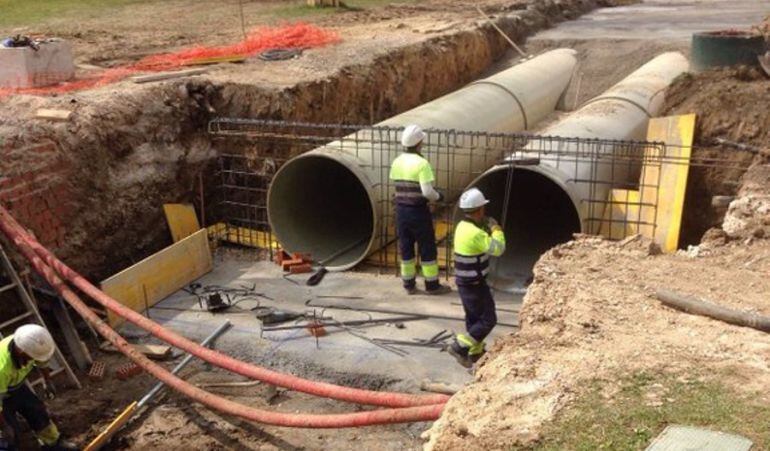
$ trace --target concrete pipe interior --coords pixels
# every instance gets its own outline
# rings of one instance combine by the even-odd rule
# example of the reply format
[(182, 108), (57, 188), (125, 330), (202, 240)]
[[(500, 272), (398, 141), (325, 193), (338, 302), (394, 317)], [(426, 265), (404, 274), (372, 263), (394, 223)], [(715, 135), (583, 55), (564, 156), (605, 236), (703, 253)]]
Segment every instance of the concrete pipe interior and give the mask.
[[(510, 195), (504, 231), (506, 238), (506, 252), (498, 259), (493, 259), (490, 281), (495, 288), (508, 291), (525, 286), (532, 275), (533, 266), (542, 254), (553, 246), (571, 240), (573, 233), (581, 232), (580, 220), (574, 204), (566, 192), (557, 184), (542, 174), (527, 169), (514, 169), (510, 187)], [(474, 183), (490, 201), (487, 207), (487, 215), (501, 221), (509, 168), (501, 168), (485, 175)]]
[(326, 157), (314, 155), (295, 159), (287, 163), (280, 171), (281, 177), (275, 177), (268, 196), (268, 209), (271, 223), (278, 239), (288, 251), (311, 253), (314, 260), (341, 269), (351, 267), (364, 257), (372, 239), (374, 226), (373, 208), (367, 191), (357, 176), (343, 164)]

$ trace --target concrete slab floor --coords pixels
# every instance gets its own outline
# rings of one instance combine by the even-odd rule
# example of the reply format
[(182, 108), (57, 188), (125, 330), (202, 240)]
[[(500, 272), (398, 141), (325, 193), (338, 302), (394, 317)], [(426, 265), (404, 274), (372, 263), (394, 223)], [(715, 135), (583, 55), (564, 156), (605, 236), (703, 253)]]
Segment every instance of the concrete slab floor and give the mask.
[[(408, 355), (400, 356), (337, 328), (327, 328), (327, 334), (317, 340), (304, 329), (267, 332), (260, 338), (261, 324), (252, 308), (259, 305), (295, 312), (313, 310), (304, 303), (310, 299), (318, 303), (402, 310), (417, 314), (433, 314), (463, 317), (457, 292), (438, 297), (424, 295), (406, 296), (397, 277), (357, 272), (329, 273), (317, 287), (307, 287), (304, 283), (309, 274), (290, 276), (297, 284), (285, 279), (279, 267), (271, 263), (217, 258), (214, 270), (196, 282), (206, 285), (217, 285), (235, 288), (256, 285), (256, 291), (273, 299), (246, 299), (223, 313), (201, 311), (196, 297), (184, 291), (179, 291), (150, 309), (150, 318), (194, 340), (201, 341), (227, 318), (235, 326), (217, 342), (217, 349), (242, 359), (305, 377), (313, 377), (340, 382), (350, 381), (354, 385), (387, 385), (404, 390), (417, 391), (423, 379), (452, 384), (464, 384), (472, 379), (472, 375), (449, 355), (436, 349), (400, 346)], [(357, 333), (370, 337), (402, 340), (427, 339), (444, 330), (457, 332), (464, 330), (464, 322), (438, 319), (405, 322), (402, 330), (389, 323), (356, 329)], [(394, 315), (316, 308), (318, 315), (330, 316), (339, 321), (385, 318)], [(499, 292), (495, 296), (499, 308), (518, 311), (522, 296)], [(517, 324), (516, 313), (498, 311), (499, 322)], [(515, 328), (498, 326), (487, 341), (490, 345), (496, 337), (513, 332)], [(338, 296), (342, 298), (318, 298), (318, 296)], [(124, 329), (130, 334), (131, 326)], [(293, 321), (282, 325), (293, 325)]]
[(598, 39), (661, 39), (689, 41), (694, 32), (733, 29), (749, 29), (752, 25), (756, 25), (770, 13), (770, 0), (645, 0), (639, 3), (622, 7), (600, 8), (575, 20), (565, 22), (535, 35), (529, 40)]

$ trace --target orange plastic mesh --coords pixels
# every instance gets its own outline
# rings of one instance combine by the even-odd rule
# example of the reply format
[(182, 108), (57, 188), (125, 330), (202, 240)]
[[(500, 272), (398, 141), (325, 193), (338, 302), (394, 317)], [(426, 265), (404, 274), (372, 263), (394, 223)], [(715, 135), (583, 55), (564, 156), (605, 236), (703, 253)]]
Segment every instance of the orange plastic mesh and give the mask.
[(177, 69), (184, 66), (193, 65), (196, 61), (220, 57), (248, 57), (272, 48), (306, 49), (319, 47), (338, 42), (340, 38), (336, 32), (305, 23), (297, 23), (274, 27), (263, 27), (253, 30), (246, 39), (236, 44), (213, 47), (196, 46), (176, 52), (149, 56), (129, 65), (108, 69), (98, 76), (78, 79), (53, 86), (34, 88), (0, 88), (0, 97), (15, 94), (51, 95), (98, 87), (113, 83), (140, 72), (157, 72)]

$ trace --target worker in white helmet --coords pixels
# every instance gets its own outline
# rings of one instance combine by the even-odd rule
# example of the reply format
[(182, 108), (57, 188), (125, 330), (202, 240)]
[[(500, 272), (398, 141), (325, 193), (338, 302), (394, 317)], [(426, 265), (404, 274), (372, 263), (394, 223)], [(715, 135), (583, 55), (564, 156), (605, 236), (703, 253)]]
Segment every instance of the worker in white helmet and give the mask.
[(427, 202), (435, 202), (443, 200), (443, 195), (436, 190), (433, 185), (435, 179), (431, 164), (420, 153), (426, 134), (418, 125), (409, 125), (403, 131), (401, 141), (405, 151), (393, 161), (390, 171), (390, 179), (395, 185), (395, 205), (397, 233), (401, 258), (400, 270), (404, 288), (408, 294), (417, 294), (416, 281), (416, 264), (415, 243), (418, 248), (420, 256), (420, 265), (425, 282), (425, 289), (428, 294), (444, 294), (450, 292), (450, 288), (439, 283), (439, 271), (432, 215)]
[(486, 216), (485, 206), (489, 202), (478, 188), (471, 188), (462, 194), (459, 205), (465, 216), (456, 227), (454, 235), (454, 248), (455, 278), (465, 314), (466, 333), (459, 334), (447, 350), (462, 365), (469, 368), (482, 357), (485, 351), (484, 341), (497, 323), (495, 303), (490, 289), (486, 282), (490, 257), (499, 257), (505, 250), (505, 238), (502, 229), (494, 219)]
[(52, 394), (53, 386), (50, 382), (48, 371), (42, 366), (54, 355), (55, 347), (53, 339), (46, 329), (36, 324), (27, 324), (18, 328), (14, 334), (0, 340), (0, 408), (3, 412), (0, 416), (0, 429), (2, 433), (1, 449), (16, 449), (19, 426), (17, 414), (22, 416), (34, 432), (43, 450), (74, 450), (78, 447), (62, 439), (57, 427), (51, 420), (45, 405), (25, 382), (33, 368), (39, 367), (46, 381), (46, 390)]

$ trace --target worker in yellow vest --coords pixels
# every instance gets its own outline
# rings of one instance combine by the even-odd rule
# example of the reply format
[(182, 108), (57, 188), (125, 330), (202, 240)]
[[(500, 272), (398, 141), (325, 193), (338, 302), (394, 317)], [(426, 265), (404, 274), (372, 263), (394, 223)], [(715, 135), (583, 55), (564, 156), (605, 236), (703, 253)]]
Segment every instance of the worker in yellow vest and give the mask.
[(441, 201), (444, 196), (433, 188), (434, 174), (430, 162), (419, 153), (426, 135), (418, 125), (409, 125), (403, 130), (401, 142), (405, 151), (393, 161), (390, 171), (390, 179), (395, 185), (395, 202), (396, 224), (401, 260), (400, 270), (404, 288), (408, 294), (417, 294), (416, 281), (416, 266), (415, 243), (419, 250), (422, 273), (425, 280), (425, 286), (427, 294), (444, 294), (450, 292), (450, 288), (439, 283), (439, 271), (432, 215), (428, 206), (429, 201)]
[(505, 238), (502, 229), (494, 219), (486, 216), (485, 205), (489, 202), (478, 188), (471, 188), (462, 194), (459, 205), (465, 216), (456, 227), (454, 235), (454, 248), (455, 278), (465, 314), (466, 333), (457, 335), (455, 341), (448, 347), (448, 352), (464, 367), (469, 368), (482, 357), (485, 351), (484, 341), (497, 323), (495, 303), (490, 289), (486, 282), (489, 269), (489, 257), (499, 257), (505, 250)]
[[(23, 417), (34, 432), (43, 450), (76, 450), (78, 447), (62, 439), (57, 427), (51, 420), (45, 405), (25, 382), (31, 371), (39, 365), (45, 379), (48, 380), (48, 372), (42, 365), (53, 357), (55, 349), (53, 338), (45, 328), (36, 324), (27, 324), (18, 328), (13, 335), (0, 340), (0, 393), (2, 413), (0, 417), (0, 430), (2, 434), (0, 449), (16, 450), (19, 430), (18, 413)], [(53, 390), (49, 380), (45, 390)]]

